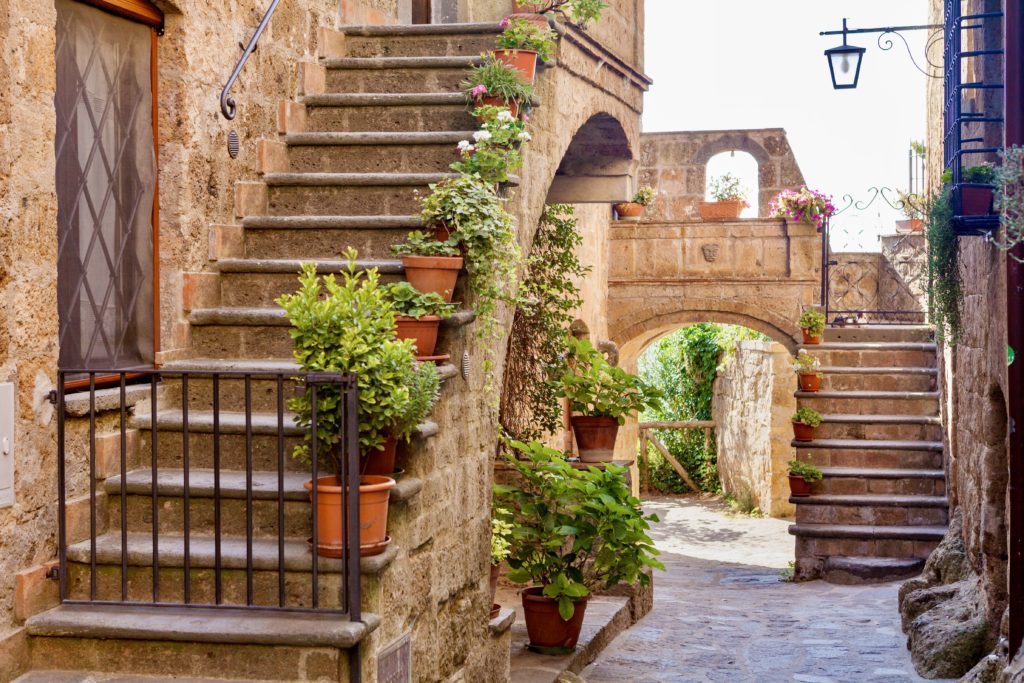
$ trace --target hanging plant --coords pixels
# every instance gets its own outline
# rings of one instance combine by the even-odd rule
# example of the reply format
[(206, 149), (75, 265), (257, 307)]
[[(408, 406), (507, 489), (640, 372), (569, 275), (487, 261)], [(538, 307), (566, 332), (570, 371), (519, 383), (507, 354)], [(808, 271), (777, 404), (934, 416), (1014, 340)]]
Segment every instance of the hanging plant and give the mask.
[(960, 274), (958, 240), (952, 223), (953, 217), (950, 196), (950, 189), (946, 188), (929, 202), (926, 211), (926, 231), (928, 248), (929, 286), (929, 316), (936, 329), (939, 338), (948, 344), (955, 345), (962, 330), (962, 282)]

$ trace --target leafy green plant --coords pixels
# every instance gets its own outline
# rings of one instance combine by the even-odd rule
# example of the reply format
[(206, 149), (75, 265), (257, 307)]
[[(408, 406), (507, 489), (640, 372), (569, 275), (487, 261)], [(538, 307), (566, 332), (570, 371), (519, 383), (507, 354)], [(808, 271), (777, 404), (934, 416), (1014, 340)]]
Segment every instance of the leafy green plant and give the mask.
[(818, 468), (812, 464), (803, 462), (796, 460), (791, 460), (788, 464), (788, 470), (790, 475), (804, 478), (807, 482), (812, 483), (823, 479), (823, 472)]
[(537, 52), (541, 62), (549, 62), (552, 58), (558, 37), (557, 33), (549, 28), (540, 26), (530, 21), (520, 18), (506, 18), (501, 22), (504, 30), (497, 40), (496, 48), (511, 50), (529, 50)]
[(556, 396), (568, 398), (570, 410), (589, 416), (604, 416), (616, 418), (621, 426), (629, 414), (658, 406), (662, 393), (638, 377), (608, 363), (603, 354), (584, 339), (568, 338), (569, 364), (558, 381), (559, 385)]
[(798, 326), (802, 329), (807, 330), (808, 334), (812, 336), (820, 336), (824, 331), (826, 324), (826, 318), (824, 314), (816, 309), (808, 308), (803, 311), (798, 321)]
[(493, 53), (484, 54), (483, 63), (472, 68), (468, 77), (460, 85), (469, 103), (473, 104), (485, 97), (494, 97), (506, 102), (516, 102), (521, 104), (529, 101), (533, 94), (533, 86), (525, 82), (518, 71), (495, 58)]
[(756, 518), (761, 518), (765, 516), (760, 508), (752, 490), (749, 487), (744, 489), (736, 495), (727, 494), (724, 498), (727, 505), (733, 514)]
[(515, 441), (510, 445), (526, 458), (522, 461), (510, 454), (506, 458), (519, 474), (521, 485), (494, 485), (494, 496), (499, 506), (510, 511), (513, 521), (508, 578), (515, 582), (542, 586), (544, 596), (557, 600), (560, 614), (566, 620), (573, 616), (576, 601), (596, 590), (622, 583), (648, 585), (650, 580), (643, 570), (648, 567), (665, 569), (655, 556), (659, 554), (648, 534), (650, 523), (658, 521), (655, 515), (644, 515), (639, 501), (631, 495), (625, 477), (626, 469), (609, 463), (603, 470), (593, 467), (577, 470), (566, 461), (563, 454), (537, 442), (525, 443)]
[(952, 223), (953, 219), (949, 187), (928, 201), (925, 223), (928, 249), (929, 285), (929, 318), (935, 326), (938, 337), (948, 344), (955, 345), (962, 331), (962, 283), (959, 264), (958, 240)]
[(441, 242), (425, 234), (421, 231), (414, 231), (409, 233), (404, 243), (392, 245), (391, 249), (392, 253), (398, 256), (454, 257), (460, 256), (457, 245), (451, 242)]
[(511, 512), (502, 508), (495, 508), (491, 523), (491, 565), (498, 565), (507, 560), (511, 553), (512, 542), (511, 538), (514, 527), (511, 522)]
[(440, 395), (441, 380), (439, 372), (435, 364), (430, 362), (422, 363), (418, 362), (407, 368), (408, 373), (405, 377), (405, 385), (408, 389), (410, 398), (406, 405), (405, 409), (401, 411), (394, 427), (394, 435), (408, 441), (419, 426), (430, 414)]
[(814, 374), (820, 377), (823, 376), (821, 372), (821, 365), (819, 359), (811, 355), (801, 348), (794, 360), (793, 369), (796, 374), (809, 375)]
[[(996, 179), (996, 169), (989, 165), (978, 165), (976, 166), (964, 167), (961, 171), (961, 182), (980, 184), (993, 184)], [(953, 180), (952, 169), (946, 168), (940, 180), (944, 186), (951, 185)]]
[(550, 205), (545, 208), (528, 257), (510, 335), (500, 410), (500, 423), (505, 433), (521, 441), (536, 439), (562, 429), (562, 406), (556, 394), (555, 381), (566, 369), (568, 330), (583, 302), (577, 284), (592, 270), (580, 261), (578, 254), (582, 239), (572, 205)]
[(392, 302), (395, 312), (402, 317), (418, 319), (428, 316), (449, 317), (455, 312), (455, 305), (445, 302), (443, 297), (434, 292), (424, 293), (419, 291), (408, 282), (403, 281), (384, 285), (385, 293)]
[(805, 407), (800, 407), (791, 418), (792, 422), (802, 424), (816, 428), (822, 423), (822, 416), (818, 412), (811, 408)]
[(897, 206), (907, 219), (921, 219), (924, 214), (924, 199), (915, 193), (900, 191), (897, 194)]
[(473, 139), (461, 141), (457, 147), (462, 159), (451, 164), (450, 168), (457, 172), (470, 175), (478, 175), (486, 182), (491, 184), (504, 183), (510, 181), (510, 174), (519, 171), (522, 166), (522, 157), (519, 149), (521, 144), (531, 139), (522, 121), (513, 116), (508, 108), (485, 105), (475, 109), (473, 115), (482, 122), (480, 129), (473, 134)]
[(642, 186), (633, 197), (631, 201), (642, 206), (648, 206), (652, 204), (656, 196), (656, 190), (650, 186)]
[(1020, 262), (1022, 260), (1011, 251), (1024, 240), (1024, 148), (1017, 146), (1005, 148), (1000, 154), (1003, 162), (997, 171), (995, 207), (999, 215), (1002, 231), (998, 234), (991, 234), (988, 239), (998, 248), (1007, 252), (1008, 257)]
[[(395, 333), (395, 310), (380, 283), (376, 268), (363, 272), (356, 270), (356, 251), (350, 248), (345, 255), (350, 263), (339, 284), (333, 275), (319, 277), (315, 263), (303, 264), (297, 293), (280, 296), (275, 302), (283, 308), (292, 326), (293, 354), (303, 372), (356, 373), (359, 393), (359, 443), (364, 452), (381, 448), (387, 436), (404, 436), (402, 423), (411, 399), (408, 383), (416, 364), (411, 340), (397, 340)], [(343, 436), (340, 412), (341, 392), (337, 387), (323, 386), (317, 391), (317, 452), (323, 463), (336, 473), (341, 471), (339, 445)], [(289, 400), (289, 408), (296, 413), (296, 424), (306, 429), (306, 443), (296, 447), (293, 456), (307, 463), (311, 461), (312, 390)]]
[(730, 173), (724, 173), (723, 175), (712, 178), (709, 185), (710, 193), (711, 197), (716, 201), (720, 202), (724, 201), (745, 200), (746, 196), (746, 192), (739, 178)]
[(535, 3), (538, 7), (538, 13), (544, 14), (551, 13), (557, 13), (567, 17), (582, 28), (586, 28), (589, 23), (598, 21), (607, 7), (605, 0), (548, 0), (544, 2)]

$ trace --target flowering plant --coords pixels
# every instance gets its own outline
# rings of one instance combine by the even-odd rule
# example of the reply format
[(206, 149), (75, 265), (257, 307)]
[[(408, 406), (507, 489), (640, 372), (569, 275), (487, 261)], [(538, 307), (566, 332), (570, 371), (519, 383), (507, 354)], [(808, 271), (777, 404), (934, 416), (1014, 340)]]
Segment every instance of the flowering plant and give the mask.
[(477, 174), (486, 182), (492, 184), (508, 182), (510, 173), (514, 173), (522, 167), (522, 159), (519, 149), (520, 144), (528, 141), (532, 138), (525, 128), (525, 123), (514, 117), (508, 108), (485, 105), (475, 109), (473, 114), (481, 123), (481, 128), (473, 134), (472, 140), (463, 140), (457, 146), (462, 159), (449, 167), (456, 172), (467, 174)]
[(581, 28), (585, 28), (590, 22), (599, 20), (603, 12), (608, 6), (606, 0), (545, 0), (541, 2), (530, 3), (537, 12), (542, 14), (557, 13), (567, 17)]
[(506, 18), (500, 23), (504, 30), (498, 39), (496, 45), (497, 49), (518, 50), (529, 50), (537, 52), (541, 62), (549, 62), (553, 56), (557, 34), (549, 28), (543, 28), (532, 22), (521, 18)]
[(633, 197), (632, 202), (646, 207), (653, 203), (656, 195), (656, 190), (650, 186), (642, 186)]
[(742, 187), (740, 179), (730, 173), (726, 173), (720, 176), (712, 178), (710, 185), (710, 193), (714, 200), (720, 202), (724, 201), (745, 200), (746, 196), (746, 190)]
[(819, 359), (802, 349), (798, 353), (794, 360), (793, 369), (796, 374), (807, 375), (813, 374), (818, 376), (822, 376), (821, 369), (821, 365)]
[(519, 71), (503, 63), (495, 58), (494, 53), (484, 55), (483, 63), (473, 68), (469, 76), (461, 85), (468, 101), (472, 104), (486, 97), (494, 97), (506, 102), (514, 101), (520, 103), (526, 102), (533, 96), (533, 87), (522, 80)]
[(805, 186), (798, 191), (784, 190), (773, 201), (770, 208), (770, 216), (783, 218), (808, 224), (814, 224), (820, 232), (825, 220), (835, 214), (835, 207), (832, 202), (832, 197), (811, 189)]

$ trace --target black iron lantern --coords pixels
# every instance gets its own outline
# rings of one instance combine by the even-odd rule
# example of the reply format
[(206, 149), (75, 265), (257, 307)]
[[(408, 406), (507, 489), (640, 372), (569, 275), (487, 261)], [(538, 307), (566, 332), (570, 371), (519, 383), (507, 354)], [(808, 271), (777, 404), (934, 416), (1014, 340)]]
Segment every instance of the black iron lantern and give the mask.
[(857, 88), (862, 60), (866, 49), (861, 47), (847, 45), (847, 28), (845, 17), (843, 23), (843, 45), (825, 51), (825, 55), (828, 60), (833, 85), (834, 89), (852, 89)]

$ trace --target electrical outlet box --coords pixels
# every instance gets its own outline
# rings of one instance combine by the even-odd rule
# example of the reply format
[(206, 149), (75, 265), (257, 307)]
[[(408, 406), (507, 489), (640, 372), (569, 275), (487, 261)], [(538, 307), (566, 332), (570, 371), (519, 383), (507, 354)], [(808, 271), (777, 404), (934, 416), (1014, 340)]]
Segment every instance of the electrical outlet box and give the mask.
[(9, 507), (14, 505), (14, 428), (15, 398), (14, 385), (9, 383), (0, 385), (0, 507)]

